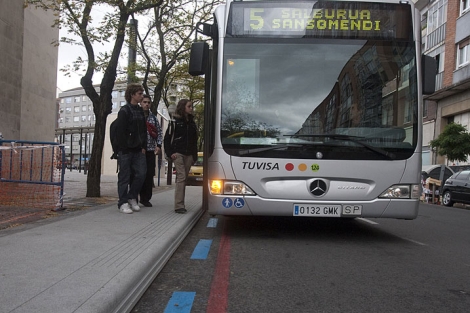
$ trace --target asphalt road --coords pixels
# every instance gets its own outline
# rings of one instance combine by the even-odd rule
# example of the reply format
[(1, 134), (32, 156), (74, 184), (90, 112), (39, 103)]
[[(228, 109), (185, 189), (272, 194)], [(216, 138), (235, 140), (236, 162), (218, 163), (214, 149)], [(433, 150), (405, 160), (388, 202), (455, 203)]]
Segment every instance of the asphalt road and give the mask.
[[(257, 217), (216, 217), (216, 226), (207, 214), (202, 218), (132, 312), (270, 312), (468, 312), (470, 305), (470, 210), (422, 204), (418, 218), (412, 221), (383, 219), (358, 219), (351, 221), (332, 219)], [(201, 239), (212, 241), (206, 259), (190, 259)], [(188, 311), (182, 310), (183, 301), (174, 303), (175, 292), (194, 292), (194, 296)]]

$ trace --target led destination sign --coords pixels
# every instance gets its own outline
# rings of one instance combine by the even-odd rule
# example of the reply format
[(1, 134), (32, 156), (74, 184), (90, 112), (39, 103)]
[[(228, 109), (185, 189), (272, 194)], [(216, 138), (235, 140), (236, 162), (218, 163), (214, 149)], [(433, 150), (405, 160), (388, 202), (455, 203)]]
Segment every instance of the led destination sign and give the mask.
[(354, 2), (319, 2), (282, 3), (256, 2), (232, 2), (230, 11), (227, 35), (233, 37), (311, 37), (334, 38), (395, 39), (410, 39), (411, 33), (411, 19), (410, 6), (405, 4), (389, 4)]

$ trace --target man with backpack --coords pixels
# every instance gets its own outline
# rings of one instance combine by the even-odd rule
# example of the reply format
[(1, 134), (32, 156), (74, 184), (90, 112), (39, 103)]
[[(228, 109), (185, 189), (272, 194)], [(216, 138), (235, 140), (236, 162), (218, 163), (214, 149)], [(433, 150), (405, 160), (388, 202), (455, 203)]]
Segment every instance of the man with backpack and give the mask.
[(140, 208), (137, 202), (139, 192), (145, 179), (147, 167), (146, 162), (147, 132), (146, 120), (142, 108), (138, 105), (143, 100), (144, 88), (139, 84), (128, 84), (125, 94), (126, 105), (121, 108), (111, 131), (111, 141), (113, 146), (113, 150), (117, 151), (117, 158), (119, 171), (118, 176), (118, 207), (120, 212), (128, 214), (139, 211)]

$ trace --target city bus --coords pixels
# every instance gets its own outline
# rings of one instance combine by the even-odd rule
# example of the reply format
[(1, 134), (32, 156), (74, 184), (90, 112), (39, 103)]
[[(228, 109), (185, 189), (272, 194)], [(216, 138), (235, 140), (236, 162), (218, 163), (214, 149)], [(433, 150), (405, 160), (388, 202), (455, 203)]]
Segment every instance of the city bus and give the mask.
[(413, 219), (417, 217), (419, 204), (422, 139), (422, 95), (433, 93), (436, 71), (435, 59), (421, 55), (420, 14), (411, 1), (228, 1), (215, 9), (212, 22), (198, 25), (198, 31), (207, 37), (192, 44), (189, 72), (193, 76), (204, 75), (206, 84), (204, 126), (204, 204), (211, 215), (293, 216), (298, 217), (379, 218)]

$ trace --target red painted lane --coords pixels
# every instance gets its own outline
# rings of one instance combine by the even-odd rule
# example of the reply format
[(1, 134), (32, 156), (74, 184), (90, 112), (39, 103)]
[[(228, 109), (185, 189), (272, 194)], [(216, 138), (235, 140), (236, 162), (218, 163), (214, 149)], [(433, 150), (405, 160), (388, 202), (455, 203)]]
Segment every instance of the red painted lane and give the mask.
[(207, 309), (206, 313), (224, 313), (227, 311), (228, 299), (229, 272), (230, 258), (230, 238), (226, 235), (224, 231), (220, 241), (218, 254), (214, 277), (211, 286)]

